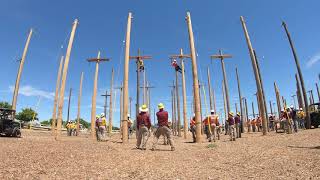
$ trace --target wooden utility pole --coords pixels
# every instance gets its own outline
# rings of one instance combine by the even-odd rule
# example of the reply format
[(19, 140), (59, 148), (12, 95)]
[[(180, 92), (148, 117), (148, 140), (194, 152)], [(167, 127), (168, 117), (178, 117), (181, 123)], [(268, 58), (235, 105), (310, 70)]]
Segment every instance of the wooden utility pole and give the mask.
[(314, 91), (310, 90), (306, 92), (310, 93), (309, 94), (310, 100), (310, 104), (314, 104), (314, 99), (313, 92)]
[(297, 74), (295, 74), (296, 84), (297, 90), (297, 94), (299, 106), (299, 108), (304, 108), (304, 104), (302, 96), (300, 84), (299, 79)]
[(81, 75), (80, 84), (79, 91), (78, 100), (78, 104), (77, 119), (77, 128), (76, 132), (77, 130), (77, 135), (79, 135), (80, 127), (80, 113), (81, 101), (82, 91), (83, 77), (84, 73), (82, 71)]
[(177, 116), (176, 104), (177, 106), (176, 101), (176, 90), (175, 92), (176, 87), (175, 83), (173, 80), (173, 84), (172, 86), (173, 90), (172, 91), (173, 107), (173, 113), (174, 119), (173, 117), (172, 123), (173, 135), (177, 135), (177, 118), (176, 114)]
[[(260, 78), (257, 66), (257, 62), (255, 58), (251, 42), (247, 29), (245, 22), (243, 17), (241, 16), (240, 18), (244, 32), (247, 43), (250, 56), (254, 72), (255, 76), (256, 83), (257, 89), (258, 99), (262, 100), (263, 99), (263, 95), (261, 83), (262, 82)], [(265, 112), (264, 103), (261, 101), (259, 101), (261, 111), (260, 114), (262, 114), (262, 130), (264, 136), (265, 134), (266, 136), (268, 127), (267, 126), (267, 120), (265, 116), (264, 117)]]
[(272, 103), (273, 102), (269, 101), (270, 111), (271, 115), (273, 115), (273, 110)]
[(304, 100), (305, 110), (306, 117), (305, 118), (306, 124), (306, 128), (309, 129), (311, 128), (311, 124), (310, 115), (308, 109), (308, 103), (306, 90), (302, 73), (300, 66), (300, 63), (298, 57), (296, 53), (295, 46), (294, 48), (293, 42), (291, 38), (291, 36), (287, 28), (287, 26), (285, 22), (282, 22), (282, 24), (285, 30), (287, 37), (289, 41), (294, 58), (300, 81), (302, 90), (302, 96)]
[(221, 48), (219, 51), (219, 54), (215, 55), (213, 55), (212, 54), (211, 59), (219, 59), (221, 60), (221, 64), (223, 75), (223, 81), (225, 89), (226, 104), (227, 108), (227, 113), (229, 114), (230, 110), (231, 112), (230, 108), (229, 93), (229, 91), (227, 79), (225, 67), (224, 60), (226, 58), (232, 58), (232, 56), (231, 55), (223, 54)]
[(261, 86), (262, 92), (262, 99), (261, 99), (263, 102), (263, 106), (260, 108), (264, 108), (265, 116), (267, 117), (265, 117), (267, 121), (267, 128), (269, 132), (269, 124), (268, 115), (266, 101), (264, 90), (262, 79), (260, 68), (259, 61), (257, 57), (256, 52), (257, 51), (253, 50), (255, 59), (256, 60), (257, 68), (259, 76)]
[[(141, 66), (140, 62), (142, 62), (147, 59), (151, 59), (153, 57), (149, 56), (142, 56), (139, 48), (138, 50), (138, 55), (136, 56), (130, 56), (129, 59), (136, 60), (136, 67), (137, 79), (136, 90), (137, 88), (136, 93), (137, 91), (136, 96), (136, 117), (137, 117), (139, 113), (140, 99), (140, 71), (141, 73), (140, 64)], [(135, 117), (135, 119), (135, 125), (137, 122)]]
[(296, 107), (296, 103), (295, 99), (296, 95), (292, 95), (291, 97), (292, 97), (294, 105), (295, 110), (297, 106)]
[(20, 81), (23, 68), (27, 53), (29, 45), (33, 31), (33, 29), (30, 29), (30, 30), (25, 46), (22, 57), (20, 61), (20, 63), (17, 75), (14, 91), (12, 103), (12, 109), (15, 110), (16, 110), (17, 100), (17, 98), (19, 90)]
[[(183, 102), (183, 110), (184, 128), (184, 139), (186, 139), (187, 135), (188, 125), (186, 105), (186, 92), (185, 75), (184, 60), (182, 59), (186, 58), (190, 58), (192, 56), (188, 55), (184, 55), (182, 49), (180, 49), (180, 54), (176, 55), (171, 55), (170, 58), (173, 59), (179, 58), (181, 63), (182, 75), (182, 84)], [(179, 132), (178, 130), (179, 136), (181, 136), (181, 130), (180, 125), (181, 127), (180, 118), (180, 103), (179, 94), (177, 98), (178, 110), (178, 124)], [(178, 86), (178, 73), (176, 70), (176, 86), (177, 88)], [(178, 88), (176, 90), (177, 95), (179, 91)]]
[(129, 102), (130, 114), (129, 112), (130, 116), (131, 118), (132, 116), (132, 105), (131, 107), (132, 103), (132, 99), (133, 98), (129, 97)]
[(255, 118), (255, 113), (254, 106), (254, 102), (252, 100), (252, 106), (253, 118)]
[(279, 90), (275, 82), (274, 83), (274, 87), (276, 96), (276, 99), (278, 111), (279, 120), (281, 117), (281, 106), (280, 95)]
[(91, 58), (86, 60), (89, 62), (95, 62), (96, 64), (94, 80), (93, 92), (92, 99), (91, 117), (91, 138), (94, 139), (95, 139), (95, 129), (96, 111), (96, 102), (97, 90), (98, 82), (99, 64), (100, 62), (109, 61), (109, 59), (107, 58), (100, 58), (100, 51), (98, 51), (98, 53), (97, 58)]
[(318, 102), (320, 102), (320, 94), (319, 90), (318, 83), (314, 83), (316, 84), (316, 88), (318, 96)]
[(187, 16), (186, 19), (188, 27), (189, 37), (190, 46), (191, 54), (192, 65), (193, 81), (194, 96), (195, 106), (195, 112), (196, 130), (196, 142), (199, 143), (201, 142), (201, 125), (200, 106), (199, 85), (198, 80), (197, 66), (196, 53), (194, 42), (194, 38), (193, 34), (192, 25), (191, 19), (190, 12), (187, 12)]
[(199, 95), (200, 109), (201, 124), (202, 131), (201, 132), (203, 135), (204, 133), (204, 127), (203, 129), (204, 125), (203, 127), (202, 117), (203, 119), (202, 105), (201, 91), (201, 87), (205, 85), (203, 85), (199, 82), (201, 81), (198, 81), (199, 83), (198, 82), (199, 86)]
[(243, 134), (244, 131), (244, 121), (243, 110), (242, 97), (241, 93), (240, 82), (238, 73), (238, 69), (236, 67), (236, 73), (237, 81), (238, 89), (239, 101), (240, 107), (240, 111), (241, 117), (240, 115), (241, 121), (241, 130)]
[(59, 89), (61, 80), (61, 76), (63, 63), (64, 56), (62, 56), (60, 60), (60, 63), (57, 77), (56, 86), (54, 101), (53, 112), (51, 125), (51, 129), (53, 132), (53, 136), (56, 130), (56, 120), (57, 114), (56, 110), (57, 108), (57, 104), (59, 93)]
[(249, 120), (249, 116), (248, 109), (247, 100), (248, 99), (244, 98), (244, 102), (245, 106), (246, 117), (247, 121)]
[(142, 89), (145, 89), (143, 90), (147, 92), (145, 93), (143, 93), (143, 99), (147, 99), (144, 101), (144, 105), (145, 103), (150, 110), (150, 103), (149, 105), (150, 101), (150, 95), (149, 97), (150, 93), (150, 89), (155, 88), (154, 86), (149, 86), (149, 84), (147, 81), (146, 86), (139, 87)]
[[(130, 45), (130, 41), (131, 25), (132, 15), (130, 11), (128, 17), (127, 29), (126, 38), (125, 58), (124, 67), (123, 86), (123, 107), (122, 122), (123, 120), (122, 127), (122, 142), (124, 143), (128, 143), (128, 124), (127, 120), (128, 108), (128, 90), (129, 72), (129, 63)], [(139, 90), (139, 85), (138, 88)]]
[(120, 134), (122, 134), (122, 119), (121, 121), (123, 114), (123, 84), (122, 82), (120, 87), (116, 87), (115, 89), (119, 89), (120, 91), (120, 117), (119, 115), (120, 119)]
[(109, 112), (109, 127), (108, 132), (111, 133), (112, 133), (113, 119), (113, 91), (114, 75), (114, 69), (112, 68), (111, 82), (110, 87), (110, 97)]
[(71, 121), (70, 120), (70, 105), (72, 93), (72, 88), (70, 88), (68, 101), (68, 105), (67, 118), (67, 122)]
[(107, 93), (100, 95), (104, 97), (105, 97), (104, 110), (105, 117), (107, 114), (107, 107), (108, 97), (112, 96), (109, 94), (108, 95), (108, 91), (105, 92)]
[(75, 34), (76, 29), (78, 24), (78, 20), (76, 19), (75, 18), (72, 29), (68, 45), (64, 63), (62, 77), (60, 91), (59, 95), (58, 108), (58, 116), (57, 127), (57, 131), (55, 139), (58, 141), (61, 135), (62, 120), (63, 112), (64, 99), (65, 87), (67, 75), (68, 68), (71, 52), (73, 42)]
[(212, 89), (213, 103), (214, 111), (217, 112), (216, 109), (216, 102), (215, 93), (214, 89)]
[(172, 106), (171, 113), (172, 114), (171, 121), (171, 125), (172, 127), (171, 126), (173, 133), (174, 136), (175, 134), (174, 128), (175, 114), (175, 107), (174, 92), (175, 92), (174, 89), (175, 88), (171, 89), (171, 108)]
[(213, 110), (213, 104), (212, 93), (211, 84), (210, 71), (208, 66), (207, 68), (208, 85), (209, 97), (210, 103), (210, 110)]
[(222, 89), (223, 101), (224, 107), (225, 121), (227, 120), (228, 116), (227, 112), (227, 108), (226, 103), (227, 105), (226, 101), (225, 88), (223, 80), (222, 82)]

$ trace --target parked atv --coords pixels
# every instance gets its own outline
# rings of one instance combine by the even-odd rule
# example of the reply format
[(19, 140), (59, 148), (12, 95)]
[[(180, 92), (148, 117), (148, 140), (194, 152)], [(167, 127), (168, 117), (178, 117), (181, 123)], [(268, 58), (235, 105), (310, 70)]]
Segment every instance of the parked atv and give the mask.
[(4, 108), (0, 108), (0, 136), (13, 137), (21, 137), (21, 129), (20, 131), (21, 125), (19, 121), (14, 120), (15, 110), (8, 109)]

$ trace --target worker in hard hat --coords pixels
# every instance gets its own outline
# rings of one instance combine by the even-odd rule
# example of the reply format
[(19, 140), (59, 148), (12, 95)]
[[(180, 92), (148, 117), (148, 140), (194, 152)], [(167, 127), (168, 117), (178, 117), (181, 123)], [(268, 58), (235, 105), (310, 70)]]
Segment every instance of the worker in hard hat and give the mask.
[(67, 136), (71, 136), (72, 134), (72, 125), (71, 121), (68, 121), (65, 127), (66, 127), (67, 131)]
[(182, 71), (181, 67), (180, 67), (175, 59), (174, 58), (171, 64), (175, 69), (176, 71), (182, 73)]
[(99, 139), (101, 141), (105, 140), (105, 133), (107, 125), (106, 118), (105, 119), (105, 114), (103, 113), (100, 114), (99, 123), (99, 131), (98, 135), (100, 136)]
[(220, 136), (221, 126), (219, 121), (219, 117), (215, 112), (214, 110), (211, 110), (211, 125), (213, 140), (216, 141), (216, 137), (219, 141), (220, 140)]
[(132, 134), (133, 129), (132, 131), (132, 125), (133, 123), (130, 117), (130, 115), (128, 112), (127, 116), (128, 120), (127, 118), (128, 126), (128, 140), (129, 138)]
[(193, 115), (190, 121), (190, 131), (192, 132), (193, 142), (196, 142), (196, 124), (195, 117), (195, 113), (193, 113)]
[(148, 113), (148, 109), (146, 105), (144, 104), (139, 108), (140, 112), (138, 116), (137, 117), (137, 127), (138, 135), (136, 147), (138, 149), (146, 150), (146, 147), (147, 141), (151, 134), (150, 130), (151, 126), (151, 122), (150, 117)]
[(241, 133), (240, 126), (241, 120), (240, 116), (240, 112), (237, 112), (236, 116), (234, 117), (235, 123), (236, 137), (236, 138), (240, 138), (241, 135), (239, 134)]
[(305, 125), (304, 121), (305, 117), (305, 114), (302, 108), (301, 107), (297, 113), (297, 117), (299, 122), (299, 128), (301, 129), (305, 129)]
[(290, 108), (290, 114), (291, 118), (293, 121), (293, 128), (295, 132), (298, 132), (298, 120), (296, 108), (295, 110), (293, 105), (291, 105)]
[(97, 141), (100, 141), (100, 135), (98, 134), (100, 134), (99, 130), (100, 116), (98, 115), (96, 115), (95, 128), (96, 133), (96, 137)]
[(230, 111), (228, 115), (228, 119), (227, 121), (229, 129), (230, 141), (235, 141), (236, 137), (235, 136), (235, 121), (233, 117), (233, 113), (231, 112)]
[(171, 151), (174, 151), (175, 149), (173, 140), (171, 136), (171, 130), (169, 129), (168, 120), (168, 112), (164, 110), (164, 105), (161, 103), (159, 103), (158, 106), (159, 111), (156, 114), (158, 122), (158, 127), (156, 131), (154, 140), (152, 148), (152, 150), (155, 150), (160, 136), (162, 135), (166, 137), (168, 141), (170, 146), (171, 146)]
[(72, 121), (71, 126), (71, 134), (72, 136), (76, 136), (76, 125), (75, 121)]

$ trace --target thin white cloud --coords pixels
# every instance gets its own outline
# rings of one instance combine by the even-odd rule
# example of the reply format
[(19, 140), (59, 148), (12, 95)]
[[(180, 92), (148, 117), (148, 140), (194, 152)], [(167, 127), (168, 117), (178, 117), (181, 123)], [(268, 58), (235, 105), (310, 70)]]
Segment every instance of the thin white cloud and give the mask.
[[(22, 95), (30, 97), (30, 96), (34, 96), (41, 97), (47, 99), (53, 100), (54, 98), (54, 93), (52, 92), (44, 91), (33, 87), (29, 85), (25, 85), (27, 86), (23, 86), (19, 88), (19, 94)], [(14, 86), (9, 86), (10, 91), (13, 92), (14, 90)]]
[(306, 68), (311, 68), (313, 65), (319, 61), (320, 61), (320, 53), (318, 53), (316, 54), (309, 59), (306, 65), (308, 67)]

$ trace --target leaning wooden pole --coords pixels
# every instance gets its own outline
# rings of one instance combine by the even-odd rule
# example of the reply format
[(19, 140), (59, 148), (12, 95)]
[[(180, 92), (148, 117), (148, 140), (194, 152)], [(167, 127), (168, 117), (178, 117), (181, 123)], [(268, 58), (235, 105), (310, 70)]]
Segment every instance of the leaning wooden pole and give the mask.
[(112, 133), (113, 119), (113, 90), (114, 74), (114, 69), (112, 68), (111, 82), (110, 87), (110, 97), (109, 112), (109, 127), (108, 132), (111, 133)]
[(61, 135), (62, 120), (63, 112), (64, 97), (66, 80), (67, 76), (68, 67), (71, 53), (72, 46), (76, 30), (78, 24), (78, 20), (76, 19), (75, 18), (72, 29), (66, 54), (64, 64), (62, 77), (60, 91), (59, 95), (58, 112), (57, 131), (55, 139), (58, 141)]
[(282, 22), (282, 24), (285, 30), (287, 37), (289, 41), (294, 58), (300, 81), (302, 90), (302, 96), (304, 100), (304, 102), (305, 108), (304, 108), (306, 116), (305, 118), (306, 124), (306, 128), (309, 129), (311, 128), (311, 123), (310, 116), (308, 108), (308, 103), (306, 90), (304, 81), (302, 73), (300, 66), (300, 63), (298, 57), (296, 53), (295, 46), (294, 48), (293, 42), (291, 38), (291, 36), (288, 30), (287, 26), (285, 22)]
[(257, 68), (259, 76), (261, 86), (262, 92), (262, 98), (263, 104), (262, 108), (264, 108), (266, 118), (267, 122), (267, 128), (269, 132), (269, 124), (268, 115), (266, 101), (264, 90), (262, 79), (260, 68), (259, 61), (257, 57), (256, 52), (257, 51), (253, 50), (257, 66)]
[[(250, 56), (254, 73), (256, 82), (258, 99), (262, 100), (263, 99), (263, 95), (261, 83), (262, 82), (259, 75), (257, 67), (257, 63), (255, 58), (251, 42), (247, 29), (245, 22), (243, 17), (241, 16), (240, 18), (244, 32), (247, 43)], [(267, 133), (267, 120), (265, 116), (262, 116), (262, 129), (263, 135), (266, 135)], [(260, 114), (265, 114), (265, 110), (264, 108), (260, 108), (261, 110)], [(260, 107), (264, 107), (264, 105), (262, 101), (259, 101)]]
[(33, 29), (30, 29), (30, 31), (25, 45), (22, 57), (20, 63), (17, 75), (14, 91), (12, 103), (12, 109), (15, 110), (16, 110), (17, 100), (17, 96), (18, 96), (20, 81), (21, 77), (23, 68), (27, 53), (29, 45), (31, 38), (32, 37)]
[(276, 97), (277, 107), (279, 120), (281, 117), (281, 104), (279, 91), (277, 86), (275, 82), (274, 81), (274, 86)]
[(217, 112), (216, 109), (216, 100), (215, 93), (214, 89), (212, 89), (212, 93), (213, 105), (214, 111)]
[(71, 121), (70, 120), (70, 106), (72, 94), (72, 89), (71, 87), (69, 91), (68, 104), (67, 117), (67, 122)]
[(299, 108), (303, 108), (304, 106), (304, 102), (302, 96), (300, 84), (299, 79), (297, 74), (295, 74), (296, 84), (297, 90), (297, 94), (299, 106)]
[[(94, 139), (96, 138), (95, 128), (96, 112), (96, 103), (97, 89), (98, 77), (99, 67), (99, 63), (97, 60), (96, 64), (94, 80), (93, 93), (92, 98), (91, 115), (91, 138)], [(100, 59), (100, 51), (98, 51), (97, 59)]]
[(180, 101), (179, 88), (179, 84), (178, 71), (175, 71), (175, 76), (176, 74), (175, 79), (176, 87), (175, 91), (176, 89), (176, 95), (177, 109), (177, 113), (178, 117), (177, 122), (177, 126), (178, 136), (181, 137), (181, 121), (180, 106)]
[(82, 88), (83, 80), (84, 72), (81, 73), (80, 84), (79, 89), (78, 102), (77, 117), (77, 127), (76, 132), (77, 130), (77, 135), (79, 135), (80, 129), (80, 110), (81, 104)]
[(192, 66), (193, 80), (194, 96), (195, 106), (195, 112), (196, 130), (196, 142), (199, 143), (201, 142), (201, 127), (200, 108), (199, 85), (198, 80), (197, 63), (196, 56), (196, 52), (194, 42), (194, 38), (193, 34), (192, 25), (191, 19), (190, 12), (187, 12), (187, 16), (186, 19), (188, 27), (189, 36), (189, 40), (191, 53)]
[(210, 72), (209, 67), (207, 67), (207, 71), (208, 83), (209, 96), (210, 104), (210, 110), (213, 110), (213, 105), (212, 94), (211, 83)]
[[(183, 101), (183, 111), (184, 127), (184, 139), (187, 139), (188, 126), (187, 111), (187, 103), (186, 90), (185, 73), (184, 60), (181, 61), (182, 73), (182, 85)], [(181, 55), (182, 53), (182, 48), (181, 50)]]
[(61, 76), (63, 63), (64, 57), (63, 55), (60, 60), (60, 63), (57, 77), (56, 86), (54, 101), (53, 110), (51, 126), (51, 131), (52, 129), (53, 135), (54, 135), (56, 131), (56, 125), (57, 111), (56, 113), (57, 108), (57, 104), (59, 93), (59, 89), (61, 81)]
[(125, 46), (125, 58), (124, 67), (123, 86), (123, 103), (122, 126), (122, 142), (124, 143), (128, 143), (128, 124), (127, 120), (128, 108), (128, 89), (129, 71), (129, 61), (130, 47), (130, 43), (131, 25), (132, 16), (131, 12), (129, 12), (128, 17), (127, 28)]
[(243, 110), (242, 97), (241, 93), (240, 82), (238, 73), (238, 69), (236, 67), (236, 75), (237, 79), (238, 91), (239, 99), (240, 107), (241, 127), (241, 131), (244, 132), (244, 118), (243, 113), (244, 115)]

